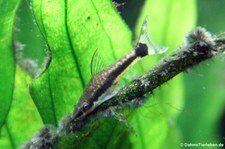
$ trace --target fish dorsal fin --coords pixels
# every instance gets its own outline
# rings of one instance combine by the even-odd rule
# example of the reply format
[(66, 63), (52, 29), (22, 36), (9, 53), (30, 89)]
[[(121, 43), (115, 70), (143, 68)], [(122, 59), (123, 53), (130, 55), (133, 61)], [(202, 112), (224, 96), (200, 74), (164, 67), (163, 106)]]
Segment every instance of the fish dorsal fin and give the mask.
[(167, 51), (168, 48), (166, 47), (161, 47), (156, 45), (152, 40), (149, 33), (148, 26), (148, 17), (146, 17), (144, 21), (141, 29), (141, 33), (139, 39), (139, 41), (137, 42), (141, 43), (146, 44), (148, 48), (148, 53), (151, 54), (161, 54)]
[(91, 75), (94, 76), (105, 68), (106, 66), (104, 63), (104, 62), (97, 49), (94, 51), (93, 57), (92, 55), (91, 63), (90, 68), (91, 66), (90, 70), (91, 68)]

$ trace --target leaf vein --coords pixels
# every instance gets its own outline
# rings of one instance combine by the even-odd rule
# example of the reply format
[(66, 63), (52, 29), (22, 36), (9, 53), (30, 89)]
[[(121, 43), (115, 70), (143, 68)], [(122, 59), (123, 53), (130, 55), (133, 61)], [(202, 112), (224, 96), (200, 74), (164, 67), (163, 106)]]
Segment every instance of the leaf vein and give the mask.
[(73, 45), (70, 33), (69, 34), (68, 24), (67, 20), (68, 21), (67, 17), (68, 19), (67, 12), (67, 0), (63, 1), (65, 2), (65, 23), (66, 33), (69, 41), (69, 45), (71, 49), (73, 58), (77, 67), (79, 77), (81, 81), (82, 87), (83, 89), (85, 86), (85, 82), (81, 72), (81, 70), (79, 66), (79, 61), (78, 61), (76, 53), (74, 47), (73, 49)]

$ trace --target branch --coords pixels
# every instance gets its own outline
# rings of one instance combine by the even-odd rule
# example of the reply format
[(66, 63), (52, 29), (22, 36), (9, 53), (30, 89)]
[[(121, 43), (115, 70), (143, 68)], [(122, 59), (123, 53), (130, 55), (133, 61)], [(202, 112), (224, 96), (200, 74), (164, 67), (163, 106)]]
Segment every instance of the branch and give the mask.
[[(213, 38), (205, 29), (198, 27), (187, 36), (184, 44), (180, 46), (178, 50), (169, 56), (165, 58), (159, 63), (150, 70), (144, 73), (136, 79), (123, 88), (114, 96), (100, 105), (92, 112), (88, 115), (79, 121), (72, 119), (72, 115), (67, 116), (60, 122), (60, 126), (54, 132), (52, 127), (46, 127), (41, 130), (38, 134), (33, 137), (33, 139), (23, 146), (24, 149), (27, 149), (32, 146), (37, 146), (37, 142), (33, 141), (35, 137), (39, 139), (46, 144), (43, 146), (46, 147), (57, 146), (59, 149), (69, 134), (75, 135), (77, 137), (72, 137), (69, 139), (73, 138), (73, 147), (80, 143), (79, 141), (88, 136), (93, 130), (93, 128), (98, 126), (104, 113), (108, 112), (112, 107), (125, 109), (123, 106), (129, 104), (134, 105), (138, 105), (142, 102), (141, 98), (147, 93), (151, 92), (158, 87), (180, 73), (186, 71), (187, 69), (197, 65), (198, 64), (217, 55), (222, 54), (225, 50), (225, 39), (221, 39)], [(60, 141), (55, 141), (58, 139)]]
[(150, 70), (144, 73), (125, 87), (120, 90), (118, 94), (106, 102), (101, 105), (97, 108), (96, 107), (95, 113), (97, 113), (112, 106), (116, 106), (121, 104), (128, 103), (143, 96), (145, 94), (152, 91), (156, 88), (160, 86), (182, 72), (184, 72), (188, 69), (193, 67), (206, 60), (216, 56), (217, 55), (222, 54), (225, 50), (225, 39), (217, 39), (212, 38), (211, 34), (205, 31), (205, 29), (198, 27), (187, 36), (185, 41), (182, 46), (179, 47), (178, 50), (173, 53), (169, 56), (165, 58)]

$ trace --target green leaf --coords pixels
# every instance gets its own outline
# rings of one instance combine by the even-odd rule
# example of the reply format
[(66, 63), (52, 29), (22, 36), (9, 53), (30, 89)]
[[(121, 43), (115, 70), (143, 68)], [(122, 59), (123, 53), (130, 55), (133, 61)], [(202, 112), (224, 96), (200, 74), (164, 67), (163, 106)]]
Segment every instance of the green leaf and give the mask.
[(18, 67), (16, 69), (16, 78), (15, 83), (16, 83), (15, 87), (14, 96), (11, 109), (6, 124), (10, 131), (12, 136), (11, 136), (14, 141), (15, 146), (17, 147), (32, 137), (34, 133), (36, 133), (39, 129), (43, 127), (40, 116), (29, 94), (27, 87), (31, 80), (31, 78), (26, 74)]
[[(45, 1), (33, 0), (33, 8), (38, 24), (46, 38), (52, 53), (52, 59), (48, 68), (40, 77), (33, 81), (30, 87), (30, 92), (45, 123), (55, 124), (66, 114), (72, 112), (73, 109), (76, 102), (79, 98), (85, 85), (87, 84), (91, 76), (90, 67), (91, 59), (95, 50), (98, 49), (99, 53), (106, 57), (108, 62), (110, 63), (114, 62), (117, 58), (122, 56), (132, 49), (130, 32), (117, 13), (110, 0), (99, 1), (95, 0), (79, 1), (70, 0), (66, 1), (57, 0)], [(102, 123), (102, 129), (98, 129), (92, 133), (93, 137), (84, 138), (86, 142), (92, 142), (94, 143), (83, 144), (85, 147), (98, 145), (105, 146), (112, 138), (111, 134), (117, 124), (116, 122), (108, 122), (113, 125), (106, 125)], [(100, 139), (99, 135), (104, 135), (104, 140), (98, 141), (94, 138)], [(81, 146), (79, 139), (77, 142)], [(105, 130), (103, 134), (101, 130)], [(62, 145), (69, 144), (68, 142)]]
[[(201, 142), (206, 142), (221, 143), (224, 141), (222, 128), (221, 121), (223, 118), (225, 100), (224, 83), (224, 55), (223, 55), (203, 63), (196, 68), (192, 69), (189, 73), (185, 75), (185, 89), (186, 93), (185, 96), (185, 112), (181, 114), (178, 120), (180, 126), (183, 134), (185, 134), (183, 137), (184, 142), (194, 142), (192, 143)], [(207, 23), (206, 29), (214, 33), (219, 33), (224, 30), (224, 23), (221, 19), (224, 17), (225, 9), (218, 9), (218, 6), (223, 6), (225, 3), (225, 1), (212, 1), (208, 0), (206, 1), (198, 1), (198, 10), (199, 14), (198, 19), (198, 25), (203, 25), (204, 27)]]
[(15, 14), (15, 13), (20, 2), (20, 0), (5, 1), (1, 0), (0, 3), (0, 19), (1, 17), (0, 24), (1, 28), (0, 33), (1, 38), (0, 43), (1, 44), (0, 51), (0, 58), (1, 62), (0, 67), (0, 107), (1, 111), (0, 116), (0, 130), (4, 123), (11, 105), (14, 84), (14, 80), (15, 68), (13, 52), (12, 47), (12, 37), (13, 25)]
[[(184, 113), (180, 116), (179, 120), (183, 133), (185, 134), (184, 139), (185, 141), (196, 142), (209, 142), (220, 143), (224, 142), (223, 133), (224, 135), (222, 119), (223, 119), (225, 100), (224, 83), (224, 55), (218, 57), (213, 59), (213, 61), (209, 61), (204, 63), (199, 67), (194, 69), (189, 76), (185, 75), (185, 82), (188, 82), (185, 84), (186, 92), (187, 92), (185, 96), (186, 100), (186, 109), (189, 113)], [(198, 25), (203, 26), (207, 24), (206, 29), (213, 33), (219, 33), (224, 31), (224, 23), (223, 19), (225, 11), (224, 9), (219, 9), (217, 8), (225, 4), (225, 1), (217, 1), (213, 2), (209, 0), (203, 1), (198, 1), (198, 8), (199, 16)], [(186, 124), (190, 123), (197, 127), (189, 127), (191, 126)], [(194, 94), (190, 92), (195, 91)], [(188, 119), (184, 118), (188, 116)], [(189, 121), (192, 119), (193, 121)], [(189, 80), (192, 79), (192, 81)]]
[(201, 143), (206, 142), (221, 143), (222, 139), (220, 135), (220, 130), (218, 129), (220, 120), (222, 115), (224, 111), (224, 102), (225, 104), (224, 96), (225, 98), (223, 77), (224, 71), (224, 62), (220, 61), (222, 57), (218, 57), (211, 62), (205, 62), (197, 68), (193, 69), (188, 75), (185, 75), (185, 80), (186, 94), (185, 98), (186, 100), (186, 104), (185, 108), (186, 112), (182, 113), (179, 118), (179, 123), (181, 127), (183, 134), (185, 134), (183, 138), (184, 142), (194, 142), (192, 143), (201, 142)]
[(28, 84), (31, 80), (31, 78), (20, 69), (22, 68), (17, 67), (16, 70), (15, 85), (12, 104), (5, 124), (4, 126), (5, 130), (6, 128), (5, 135), (1, 136), (1, 140), (7, 140), (4, 142), (0, 142), (0, 148), (3, 148), (4, 145), (8, 145), (5, 142), (7, 141), (11, 143), (10, 144), (13, 148), (17, 148), (18, 147), (23, 143), (32, 137), (34, 133), (36, 133), (39, 129), (43, 127), (40, 116), (31, 98), (27, 89)]
[(8, 128), (5, 126), (3, 126), (1, 130), (0, 141), (0, 147), (6, 149), (11, 149), (15, 148), (11, 142), (11, 137), (8, 131)]
[[(19, 5), (20, 1), (16, 0), (17, 1), (0, 1), (0, 12), (1, 19), (0, 23), (1, 27), (0, 33), (1, 37), (0, 41), (2, 45), (0, 49), (1, 53), (0, 57), (1, 61), (0, 70), (0, 84), (1, 82), (0, 91), (0, 110), (1, 108), (0, 117), (0, 128), (3, 124), (0, 135), (0, 148), (5, 148), (7, 149), (19, 147), (23, 143), (30, 138), (31, 138), (34, 133), (43, 126), (42, 125), (40, 117), (29, 95), (27, 88), (28, 83), (31, 79), (26, 75), (18, 67), (15, 72), (14, 53), (12, 43), (12, 37), (14, 26), (13, 26), (15, 18), (16, 11)], [(16, 71), (16, 76), (14, 75)], [(7, 120), (5, 121), (6, 116)]]
[(90, 64), (92, 56), (95, 50), (98, 49), (99, 53), (104, 54), (104, 57), (107, 57), (107, 61), (112, 62), (126, 53), (131, 49), (131, 35), (127, 27), (118, 15), (110, 0), (98, 1), (93, 0), (79, 1), (74, 1), (70, 0), (66, 1), (56, 0), (45, 1), (33, 0), (33, 6), (34, 14), (37, 20), (37, 22), (41, 30), (44, 34), (49, 45), (52, 55), (52, 60), (47, 70), (38, 78), (34, 80), (30, 86), (30, 92), (38, 108), (44, 122), (56, 125), (58, 120), (60, 120), (64, 115), (73, 111), (74, 106), (79, 98), (85, 85), (87, 84), (91, 76), (90, 69)]

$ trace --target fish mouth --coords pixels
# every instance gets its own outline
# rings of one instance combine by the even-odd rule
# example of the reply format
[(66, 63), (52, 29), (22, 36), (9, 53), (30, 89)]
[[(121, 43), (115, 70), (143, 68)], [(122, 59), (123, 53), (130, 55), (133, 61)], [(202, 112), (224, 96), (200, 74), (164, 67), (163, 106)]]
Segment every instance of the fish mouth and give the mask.
[(73, 118), (75, 121), (78, 121), (83, 119), (89, 115), (94, 109), (93, 107), (91, 108), (84, 112), (85, 111), (79, 110), (75, 111), (73, 115), (74, 115)]

